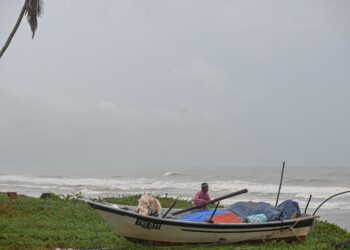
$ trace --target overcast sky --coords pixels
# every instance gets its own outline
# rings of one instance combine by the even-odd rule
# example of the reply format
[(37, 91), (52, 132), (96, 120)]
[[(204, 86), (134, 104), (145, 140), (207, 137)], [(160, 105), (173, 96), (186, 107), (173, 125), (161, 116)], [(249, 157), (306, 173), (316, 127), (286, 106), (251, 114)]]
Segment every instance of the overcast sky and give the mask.
[[(83, 169), (87, 171), (99, 167), (100, 171), (149, 167), (158, 168), (198, 168), (202, 166), (228, 167), (233, 166), (279, 166), (284, 159), (291, 166), (350, 166), (350, 14), (350, 1), (260, 1), (223, 1), (186, 0), (172, 1), (130, 1), (45, 0), (45, 13), (39, 21), (39, 26), (34, 40), (32, 40), (29, 25), (23, 21), (12, 43), (0, 61), (0, 172), (20, 172)], [(0, 0), (0, 42), (2, 47), (16, 20), (23, 1)]]

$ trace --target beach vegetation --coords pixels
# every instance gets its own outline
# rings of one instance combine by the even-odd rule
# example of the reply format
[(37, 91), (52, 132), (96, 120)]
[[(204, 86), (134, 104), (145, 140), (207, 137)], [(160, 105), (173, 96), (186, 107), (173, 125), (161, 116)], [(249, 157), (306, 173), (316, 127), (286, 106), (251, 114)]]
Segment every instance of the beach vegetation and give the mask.
[[(135, 245), (129, 242), (120, 235), (109, 225), (91, 208), (83, 201), (76, 198), (82, 195), (73, 195), (65, 196), (53, 195), (46, 199), (34, 198), (20, 195), (14, 200), (8, 200), (6, 193), (0, 193), (0, 249), (8, 250), (27, 249), (51, 249), (62, 248), (85, 249), (154, 249), (143, 246)], [(287, 249), (335, 249), (349, 249), (350, 233), (342, 229), (336, 225), (321, 221), (317, 221), (315, 224), (306, 241), (289, 243), (272, 241), (260, 244), (245, 244), (187, 247), (183, 249)], [(103, 199), (110, 202), (127, 205), (135, 205), (140, 195), (127, 196), (126, 194), (118, 197)], [(173, 203), (174, 199), (170, 197), (158, 197), (165, 208)], [(191, 206), (190, 201), (182, 200), (178, 202), (177, 208), (183, 208)]]

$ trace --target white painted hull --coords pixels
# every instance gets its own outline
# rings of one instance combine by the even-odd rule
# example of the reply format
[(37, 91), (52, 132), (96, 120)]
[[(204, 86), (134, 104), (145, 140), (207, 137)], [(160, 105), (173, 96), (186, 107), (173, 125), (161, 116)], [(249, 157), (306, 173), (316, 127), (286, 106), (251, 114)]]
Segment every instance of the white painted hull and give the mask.
[(102, 204), (88, 201), (89, 205), (96, 209), (100, 215), (122, 235), (131, 241), (154, 245), (200, 244), (215, 243), (231, 243), (249, 241), (282, 240), (304, 240), (307, 235), (315, 217), (308, 217), (292, 220), (261, 223), (216, 224), (187, 222), (170, 219), (164, 219), (155, 217), (143, 216), (132, 212)]

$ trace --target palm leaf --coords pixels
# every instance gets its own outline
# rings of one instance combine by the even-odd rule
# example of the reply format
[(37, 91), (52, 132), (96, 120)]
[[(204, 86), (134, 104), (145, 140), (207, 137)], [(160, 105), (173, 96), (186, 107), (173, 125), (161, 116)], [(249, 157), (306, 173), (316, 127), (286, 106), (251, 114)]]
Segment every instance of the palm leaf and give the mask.
[(38, 26), (38, 23), (37, 18), (41, 16), (43, 13), (43, 0), (29, 0), (28, 3), (26, 10), (26, 14), (32, 33), (32, 37), (33, 39)]

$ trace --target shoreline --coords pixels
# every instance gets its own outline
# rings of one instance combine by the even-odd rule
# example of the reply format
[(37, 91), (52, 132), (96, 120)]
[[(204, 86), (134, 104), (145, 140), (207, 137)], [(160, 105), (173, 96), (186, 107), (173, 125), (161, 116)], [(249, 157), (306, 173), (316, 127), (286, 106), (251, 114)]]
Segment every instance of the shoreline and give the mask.
[[(322, 221), (326, 221), (326, 222), (334, 224), (347, 231), (348, 232), (350, 232), (350, 209), (332, 208), (327, 208), (327, 205), (326, 205), (320, 209), (317, 213), (320, 217)], [(85, 197), (89, 199), (101, 197), (102, 198), (124, 197), (131, 196), (140, 194), (142, 193), (136, 192), (134, 193), (116, 193), (112, 196), (84, 196)], [(23, 195), (36, 199), (40, 198), (39, 194), (35, 196), (26, 194), (26, 193), (21, 192), (17, 194), (19, 195)], [(67, 193), (61, 192), (63, 193), (54, 193), (57, 195), (61, 195), (65, 196), (70, 195), (74, 195), (74, 193)], [(312, 214), (315, 208), (310, 206), (307, 213)], [(300, 210), (303, 211), (303, 206), (302, 208), (303, 203), (297, 200), (295, 201), (298, 201), (300, 206)], [(162, 197), (164, 197), (167, 195), (163, 194), (158, 194)], [(174, 198), (177, 196), (168, 196)], [(0, 190), (0, 193), (4, 191)], [(243, 201), (241, 200), (236, 200), (239, 201)]]
[[(54, 249), (59, 248), (88, 249), (99, 249), (103, 248), (112, 249), (138, 249), (141, 247), (129, 242), (112, 229), (93, 209), (84, 202), (78, 199), (78, 196), (69, 196), (61, 197), (54, 195), (46, 199), (34, 198), (19, 194), (15, 200), (9, 201), (5, 193), (0, 193), (0, 236), (0, 249)], [(290, 249), (326, 249), (330, 248), (337, 244), (345, 244), (350, 238), (350, 233), (336, 225), (331, 224), (321, 221), (316, 221), (306, 240), (302, 242), (269, 242), (257, 244), (240, 243), (234, 246), (252, 249), (284, 249), (287, 247)], [(126, 196), (109, 200), (121, 204), (129, 205), (138, 203), (138, 196)], [(165, 208), (174, 202), (174, 198), (159, 198)], [(178, 203), (180, 208), (191, 206), (190, 202), (184, 200)], [(232, 245), (222, 246), (216, 249), (232, 249), (233, 244)], [(143, 247), (143, 249), (153, 249), (155, 248)], [(197, 247), (189, 249), (199, 249)]]

